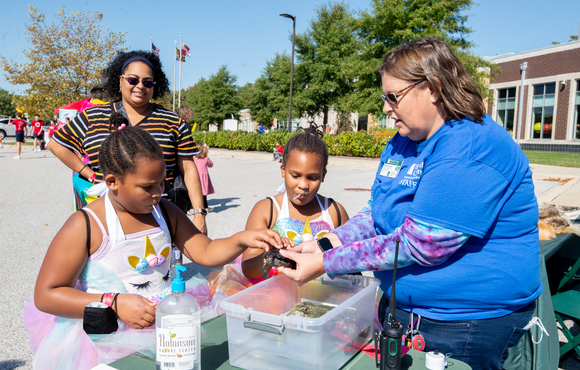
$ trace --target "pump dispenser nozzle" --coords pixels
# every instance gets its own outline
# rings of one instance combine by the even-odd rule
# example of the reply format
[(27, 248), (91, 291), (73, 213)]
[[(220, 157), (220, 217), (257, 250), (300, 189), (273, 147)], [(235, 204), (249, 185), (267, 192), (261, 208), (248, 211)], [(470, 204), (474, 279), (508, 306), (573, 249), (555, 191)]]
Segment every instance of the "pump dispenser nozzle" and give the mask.
[(176, 272), (176, 277), (173, 279), (172, 284), (172, 292), (181, 292), (185, 291), (185, 283), (181, 276), (181, 273), (186, 271), (185, 267), (181, 265), (177, 265), (175, 266)]

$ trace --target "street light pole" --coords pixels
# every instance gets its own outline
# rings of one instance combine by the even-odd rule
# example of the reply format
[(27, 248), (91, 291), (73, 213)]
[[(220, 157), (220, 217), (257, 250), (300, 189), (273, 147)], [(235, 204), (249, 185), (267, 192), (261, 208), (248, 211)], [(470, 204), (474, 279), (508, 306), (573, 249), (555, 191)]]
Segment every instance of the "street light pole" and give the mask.
[(280, 16), (288, 18), (293, 20), (293, 29), (292, 46), (291, 69), (290, 89), (289, 102), (288, 131), (292, 130), (291, 129), (292, 115), (292, 102), (293, 80), (294, 57), (295, 43), (295, 31), (296, 17), (288, 14), (283, 13), (285, 14), (280, 14)]

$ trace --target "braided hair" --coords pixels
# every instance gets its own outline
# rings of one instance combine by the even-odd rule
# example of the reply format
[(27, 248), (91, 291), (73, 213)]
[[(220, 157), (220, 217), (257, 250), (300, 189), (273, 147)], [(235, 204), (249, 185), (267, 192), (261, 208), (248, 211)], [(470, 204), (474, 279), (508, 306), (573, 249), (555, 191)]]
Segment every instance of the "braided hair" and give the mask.
[(159, 159), (164, 160), (162, 148), (150, 134), (140, 128), (132, 126), (128, 123), (128, 119), (120, 113), (114, 112), (110, 117), (109, 131), (112, 133), (102, 142), (99, 154), (99, 164), (104, 176), (108, 174), (113, 174), (122, 181), (127, 174), (134, 173), (137, 169), (136, 162), (140, 159), (148, 159), (152, 160)]
[(290, 154), (294, 149), (304, 153), (312, 153), (316, 154), (321, 158), (322, 164), (322, 171), (325, 171), (328, 161), (328, 157), (329, 157), (327, 144), (322, 140), (323, 134), (321, 126), (311, 123), (310, 127), (303, 129), (303, 133), (292, 136), (287, 142), (284, 148), (282, 163), (285, 166)]

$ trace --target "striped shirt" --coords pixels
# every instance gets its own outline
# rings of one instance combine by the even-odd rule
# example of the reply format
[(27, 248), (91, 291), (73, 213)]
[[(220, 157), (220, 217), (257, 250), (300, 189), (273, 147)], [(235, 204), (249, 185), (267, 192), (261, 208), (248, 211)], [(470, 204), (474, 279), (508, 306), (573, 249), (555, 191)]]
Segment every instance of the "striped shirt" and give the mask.
[[(104, 178), (100, 168), (98, 156), (101, 144), (109, 135), (109, 118), (113, 111), (111, 104), (107, 104), (91, 107), (82, 112), (66, 125), (56, 132), (53, 137), (55, 141), (83, 157), (87, 153), (90, 163), (90, 167), (96, 174), (95, 182), (102, 182)], [(155, 105), (154, 109), (141, 121), (136, 125), (152, 135), (162, 148), (166, 165), (166, 179), (172, 182), (179, 173), (176, 161), (177, 156), (192, 156), (197, 155), (199, 151), (191, 136), (190, 127), (173, 112), (165, 109), (161, 106)]]

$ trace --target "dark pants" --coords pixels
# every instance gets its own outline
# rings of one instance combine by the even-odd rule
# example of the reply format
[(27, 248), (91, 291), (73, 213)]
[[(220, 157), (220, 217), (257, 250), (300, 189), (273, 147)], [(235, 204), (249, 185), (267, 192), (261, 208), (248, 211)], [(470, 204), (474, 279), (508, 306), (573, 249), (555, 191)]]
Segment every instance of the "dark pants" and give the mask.
[(15, 133), (16, 141), (17, 142), (24, 142), (24, 132), (23, 132), (19, 131), (21, 132), (17, 132)]
[[(532, 318), (535, 307), (535, 301), (517, 311), (502, 317), (490, 319), (451, 321), (439, 321), (422, 317), (419, 329), (425, 340), (425, 352), (437, 350), (444, 354), (450, 353), (452, 358), (462, 361), (471, 366), (473, 370), (490, 370), (503, 369), (503, 365), (508, 356), (508, 347), (514, 346), (525, 332), (524, 328)], [(406, 332), (409, 319), (409, 312), (397, 308), (396, 320), (400, 322)], [(379, 320), (383, 323), (388, 309), (389, 301), (383, 294), (379, 306)]]

